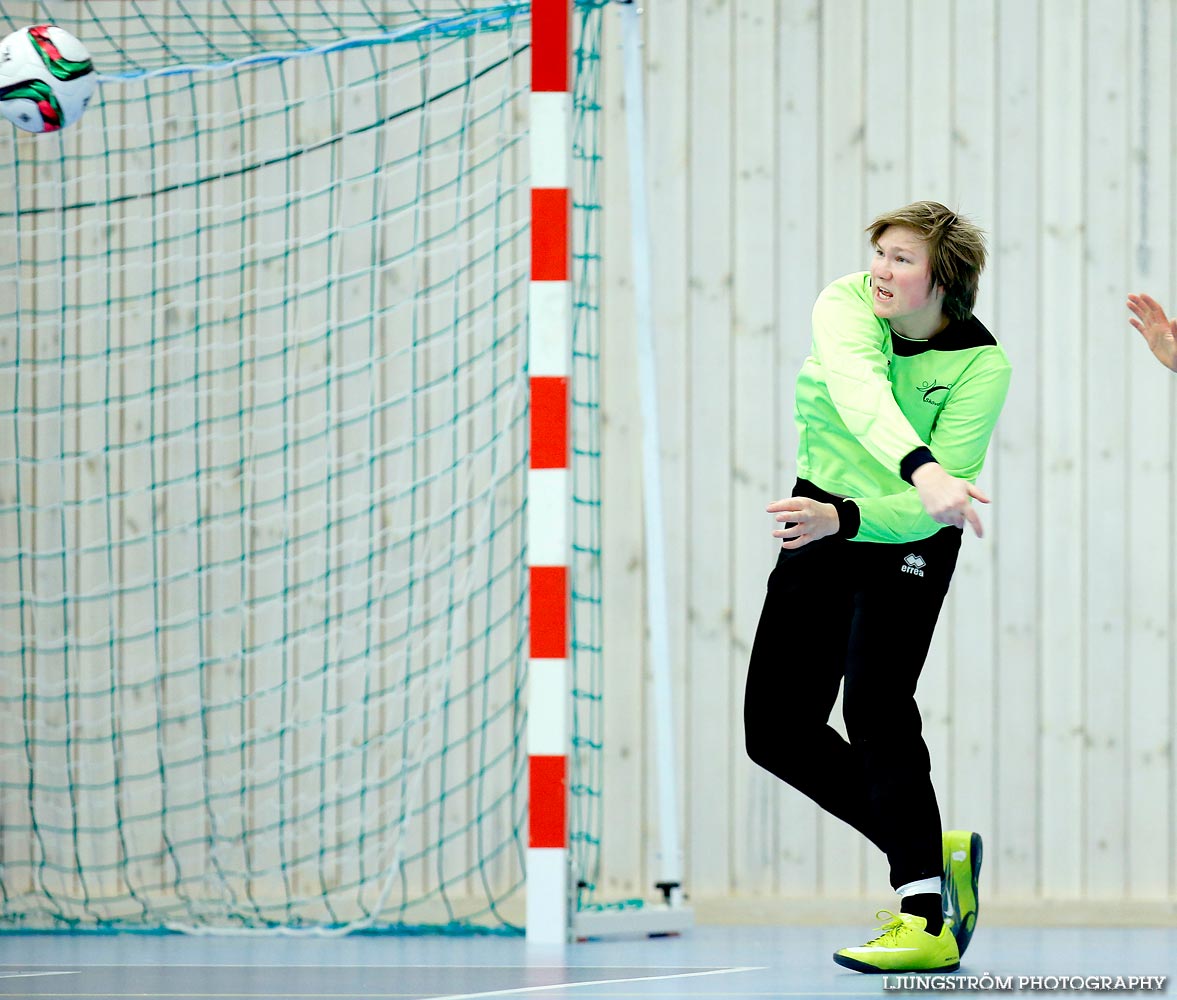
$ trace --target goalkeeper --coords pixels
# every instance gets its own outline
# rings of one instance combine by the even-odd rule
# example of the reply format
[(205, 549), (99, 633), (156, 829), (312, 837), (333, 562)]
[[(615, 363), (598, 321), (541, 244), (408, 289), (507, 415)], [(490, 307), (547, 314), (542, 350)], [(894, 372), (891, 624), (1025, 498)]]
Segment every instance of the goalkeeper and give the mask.
[[(838, 964), (864, 972), (955, 970), (975, 924), (981, 838), (967, 832), (943, 833), (914, 691), (954, 569), (966, 521), (979, 536), (982, 527), (970, 500), (989, 501), (974, 485), (1009, 385), (1010, 366), (1003, 350), (972, 311), (986, 254), (982, 231), (941, 204), (924, 200), (879, 217), (868, 228), (874, 255), (870, 270), (836, 280), (820, 294), (812, 313), (812, 348), (797, 378), (798, 478), (791, 497), (769, 504), (782, 544), (758, 625), (748, 671), (744, 713), (747, 749), (751, 759), (860, 831), (886, 853), (900, 906), (870, 942), (834, 953)], [(827, 723), (841, 683), (847, 740)]]

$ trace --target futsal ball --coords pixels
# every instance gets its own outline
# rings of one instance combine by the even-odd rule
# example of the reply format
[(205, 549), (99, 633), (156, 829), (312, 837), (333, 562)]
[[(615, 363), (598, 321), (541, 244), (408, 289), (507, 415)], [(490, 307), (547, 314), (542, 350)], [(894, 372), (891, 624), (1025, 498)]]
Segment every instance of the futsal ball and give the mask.
[(19, 128), (34, 133), (54, 132), (77, 120), (86, 108), (97, 82), (89, 53), (78, 39), (62, 28), (52, 25), (36, 25), (17, 30), (0, 41), (0, 113)]

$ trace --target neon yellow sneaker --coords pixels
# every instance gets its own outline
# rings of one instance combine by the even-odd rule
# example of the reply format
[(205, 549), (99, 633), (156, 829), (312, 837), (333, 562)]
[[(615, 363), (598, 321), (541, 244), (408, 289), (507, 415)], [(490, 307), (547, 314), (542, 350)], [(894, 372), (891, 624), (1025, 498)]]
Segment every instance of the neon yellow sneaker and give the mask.
[(921, 971), (956, 971), (959, 967), (959, 955), (955, 939), (947, 922), (937, 937), (926, 932), (926, 919), (917, 915), (880, 910), (875, 917), (887, 920), (879, 929), (880, 933), (864, 945), (842, 949), (833, 954), (836, 964), (864, 973), (879, 973)]
[(943, 834), (943, 856), (944, 870), (942, 892), (944, 923), (951, 926), (960, 956), (965, 954), (974, 931), (979, 911), (978, 882), (982, 859), (982, 839), (978, 833), (967, 831), (948, 831)]

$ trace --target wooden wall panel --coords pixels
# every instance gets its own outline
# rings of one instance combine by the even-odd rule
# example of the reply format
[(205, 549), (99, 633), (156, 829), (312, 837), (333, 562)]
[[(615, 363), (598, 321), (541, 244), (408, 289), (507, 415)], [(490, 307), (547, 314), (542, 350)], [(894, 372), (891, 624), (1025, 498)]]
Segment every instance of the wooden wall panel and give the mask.
[(1043, 32), (1038, 7), (1027, 12), (1020, 0), (1002, 0), (997, 9), (996, 124), (992, 162), (996, 197), (990, 245), (992, 259), (985, 283), (1001, 292), (994, 297), (991, 327), (1009, 355), (1013, 372), (1010, 394), (991, 447), (984, 481), (993, 488), (994, 505), (985, 520), (993, 548), (996, 583), (996, 712), (992, 734), (995, 811), (986, 851), (987, 878), (997, 892), (1029, 894), (1037, 890), (1041, 787), (1040, 684), (1036, 667), (1041, 647), (1042, 571), (1038, 553), (1045, 515), (1036, 497), (1043, 453), (1038, 432), (1039, 370), (1045, 366), (1037, 314), (1041, 288), (1037, 273), (1042, 243), (1040, 219), (1042, 192), (1037, 177), (1042, 148), (1038, 138), (1042, 111), (1038, 95), (1041, 74), (1037, 56)]
[[(733, 232), (731, 354), (736, 383), (748, 402), (733, 408), (730, 496), (732, 610), (727, 620), (728, 728), (735, 735), (742, 733), (744, 673), (760, 610), (773, 551), (767, 527), (772, 521), (762, 508), (776, 485), (772, 456), (780, 436), (775, 406), (777, 401), (776, 362), (779, 293), (775, 287), (779, 218), (777, 171), (777, 121), (763, 122), (761, 106), (776, 104), (777, 74), (786, 68), (775, 60), (777, 10), (754, 0), (735, 3), (734, 48), (745, 55), (734, 63), (732, 161), (740, 166), (734, 175), (732, 205)], [(762, 895), (775, 890), (777, 838), (775, 779), (759, 768), (745, 768), (742, 739), (728, 739), (732, 792), (748, 803), (747, 822), (731, 822), (731, 869), (728, 887), (732, 892)]]
[[(1167, 898), (1175, 889), (1174, 777), (1172, 746), (1174, 714), (1174, 534), (1172, 524), (1174, 422), (1168, 372), (1158, 365), (1131, 328), (1125, 376), (1127, 478), (1123, 486), (1126, 544), (1124, 680), (1126, 688), (1126, 831), (1126, 894), (1134, 898)], [(1173, 227), (1173, 130), (1167, 127), (1173, 111), (1173, 3), (1150, 0), (1133, 8), (1128, 34), (1128, 147), (1133, 153), (1125, 180), (1129, 195), (1124, 199), (1130, 228), (1129, 283), (1132, 290), (1155, 288), (1166, 304), (1173, 301), (1174, 248)], [(1165, 845), (1154, 853), (1148, 844)]]
[[(654, 751), (647, 741), (644, 586), (641, 466), (641, 424), (637, 395), (637, 353), (631, 261), (628, 178), (623, 170), (605, 169), (601, 187), (604, 203), (623, 207), (621, 213), (604, 217), (604, 240), (614, 261), (602, 272), (602, 307), (610, 317), (607, 329), (602, 328), (601, 384), (602, 426), (602, 478), (610, 484), (611, 503), (602, 509), (602, 571), (609, 591), (603, 603), (603, 631), (611, 645), (604, 664), (614, 694), (604, 702), (604, 769), (608, 790), (602, 801), (603, 827), (611, 833), (602, 839), (602, 874), (605, 893), (628, 896), (651, 882), (645, 852), (653, 841), (646, 811), (652, 803), (647, 780)], [(684, 22), (678, 22), (647, 50), (647, 87), (675, 89), (685, 83)], [(651, 216), (679, 228), (687, 217), (677, 196), (666, 205), (666, 186), (681, 193), (681, 180), (667, 174), (660, 177), (650, 170)], [(619, 36), (612, 34), (608, 43), (613, 58), (602, 61), (604, 105), (620, 109), (623, 98), (623, 68)], [(602, 118), (604, 148), (626, 148), (624, 114)], [(650, 116), (649, 135), (655, 145), (673, 144), (661, 136), (661, 127), (685, 128), (685, 116)], [(675, 275), (660, 270), (660, 257), (654, 257), (654, 287), (664, 291)], [(674, 423), (666, 419), (663, 399), (662, 436), (674, 435)], [(685, 149), (676, 158), (682, 166), (679, 177), (685, 175)], [(675, 483), (665, 483), (666, 496), (675, 496)], [(668, 71), (676, 78), (670, 84), (659, 83)], [(673, 645), (676, 660), (682, 655), (682, 643)], [(661, 322), (655, 299), (655, 324)], [(681, 687), (675, 695), (681, 706)]]
[(1010, 395), (1026, 401), (1031, 396), (1040, 402), (1037, 426), (1043, 452), (1034, 495), (1042, 507), (1042, 529), (1037, 543), (1042, 569), (1041, 657), (1036, 665), (1041, 685), (1041, 867), (1039, 875), (1043, 888), (1072, 899), (1080, 896), (1083, 859), (1079, 832), (1083, 827), (1083, 672), (1085, 645), (1083, 586), (1085, 546), (1075, 544), (1086, 528), (1084, 509), (1082, 374), (1073, 360), (1083, 356), (1084, 287), (1076, 287), (1077, 276), (1084, 274), (1083, 135), (1084, 88), (1083, 83), (1084, 35), (1082, 18), (1070, 17), (1075, 4), (1043, 0), (1045, 30), (1039, 98), (1043, 107), (1040, 131), (1043, 153), (1038, 180), (1042, 188), (1042, 243), (1038, 265), (1041, 290), (1036, 317), (1045, 362), (1041, 380), (1033, 386), (1020, 381)]
[[(1107, 336), (1124, 320), (1123, 300), (1131, 265), (1131, 119), (1127, 112), (1129, 60), (1127, 10), (1090, 2), (1085, 24), (1084, 199), (1083, 337), (1079, 355), (1083, 368), (1077, 382), (1084, 399), (1082, 498), (1100, 496), (1115, 484), (1127, 482), (1127, 351), (1137, 348), (1125, 338)], [(1125, 892), (1127, 738), (1124, 595), (1128, 576), (1126, 522), (1119, 504), (1081, 503), (1085, 557), (1083, 630), (1086, 649), (1083, 683), (1084, 811), (1082, 892), (1094, 898), (1114, 898)]]
[[(1175, 13), (1170, 2), (908, 0), (885, 9), (855, 0), (650, 4), (646, 11), (648, 152), (658, 229), (682, 238), (657, 241), (654, 264), (661, 339), (682, 330), (685, 368), (669, 360), (662, 409), (693, 416), (671, 426), (663, 451), (668, 480), (687, 486), (665, 517), (690, 526), (682, 586), (685, 646), (676, 658), (685, 741), (681, 757), (689, 886), (697, 896), (853, 897), (886, 895), (885, 867), (872, 848), (745, 760), (739, 709), (745, 663), (774, 551), (762, 505), (788, 492), (793, 480), (792, 382), (807, 350), (810, 304), (825, 282), (868, 263), (863, 227), (878, 212), (923, 196), (939, 199), (973, 217), (989, 234), (991, 254), (977, 313), (1003, 343), (1015, 368), (1011, 391), (980, 482), (995, 502), (981, 511), (987, 537), (968, 538), (919, 692), (946, 825), (975, 826), (987, 835), (986, 879), (998, 899), (1172, 900), (1177, 882), (1172, 725), (1177, 713), (1174, 565), (1174, 383), (1127, 325), (1126, 292), (1149, 290), (1176, 312), (1173, 201), (1177, 139), (1172, 123)], [(607, 389), (606, 419), (637, 435), (636, 399)], [(609, 204), (606, 274), (626, 233), (626, 205)], [(605, 307), (606, 352), (631, 331), (615, 296)], [(633, 488), (608, 471), (634, 467), (616, 453), (607, 459), (604, 506)], [(614, 185), (627, 155), (613, 126), (605, 164)], [(667, 41), (674, 38), (680, 58), (667, 73)], [(776, 100), (751, 98), (761, 85), (775, 87)], [(622, 649), (633, 651), (633, 635), (615, 636)]]
[[(732, 343), (734, 249), (732, 123), (735, 104), (732, 5), (701, 5), (693, 11), (689, 49), (693, 77), (686, 93), (690, 117), (686, 255), (688, 316), (681, 359), (683, 382), (687, 388), (687, 488), (685, 509), (666, 511), (667, 518), (686, 524), (686, 606), (685, 706), (688, 731), (683, 754), (687, 765), (686, 817), (694, 833), (686, 850), (687, 877), (700, 893), (725, 893), (730, 881), (731, 834), (734, 816), (716, 814), (711, 788), (729, 783), (739, 744), (733, 744), (729, 648), (732, 558), (731, 508), (732, 420), (713, 418), (716, 414), (732, 414), (734, 374)], [(716, 52), (730, 53), (726, 59), (712, 59)]]

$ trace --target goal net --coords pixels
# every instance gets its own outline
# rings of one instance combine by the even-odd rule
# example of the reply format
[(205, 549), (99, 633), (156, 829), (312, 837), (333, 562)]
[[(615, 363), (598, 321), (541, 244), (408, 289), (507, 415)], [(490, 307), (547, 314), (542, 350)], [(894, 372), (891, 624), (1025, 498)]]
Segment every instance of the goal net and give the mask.
[[(3, 2), (0, 33), (52, 20), (85, 42), (103, 81), (83, 119), (51, 137), (0, 129), (0, 928), (517, 929), (527, 826), (526, 629), (529, 5), (422, 0), (385, 4), (240, 0), (109, 5)], [(570, 754), (572, 883), (592, 891), (600, 846), (600, 611), (597, 410), (597, 56), (602, 0), (579, 0), (574, 13), (573, 436), (573, 749)]]

